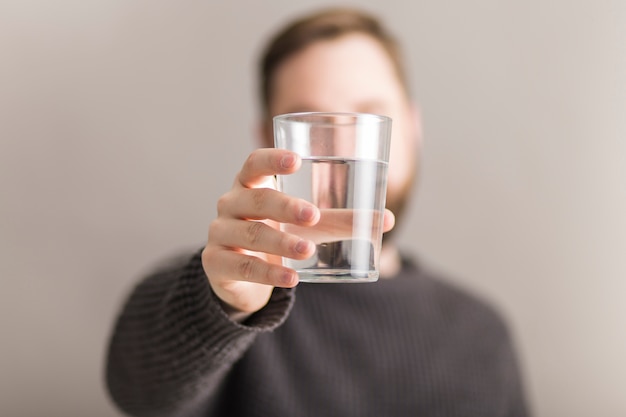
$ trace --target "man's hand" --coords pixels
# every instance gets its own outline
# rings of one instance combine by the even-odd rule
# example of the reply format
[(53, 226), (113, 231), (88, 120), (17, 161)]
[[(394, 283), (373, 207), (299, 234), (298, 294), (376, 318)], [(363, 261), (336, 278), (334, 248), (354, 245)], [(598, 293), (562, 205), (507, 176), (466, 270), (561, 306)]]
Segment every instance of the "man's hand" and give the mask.
[(202, 253), (203, 267), (214, 292), (232, 310), (251, 314), (266, 305), (274, 287), (294, 287), (298, 282), (297, 272), (281, 265), (281, 256), (304, 260), (314, 254), (315, 244), (292, 234), (281, 232), (277, 223), (288, 223), (303, 227), (312, 226), (320, 220), (320, 213), (318, 208), (302, 199), (291, 197), (275, 190), (274, 175), (294, 173), (300, 167), (301, 161), (298, 155), (292, 152), (280, 149), (267, 148), (252, 151), (235, 179), (232, 189), (219, 199), (217, 207), (217, 218), (210, 224), (207, 244)]

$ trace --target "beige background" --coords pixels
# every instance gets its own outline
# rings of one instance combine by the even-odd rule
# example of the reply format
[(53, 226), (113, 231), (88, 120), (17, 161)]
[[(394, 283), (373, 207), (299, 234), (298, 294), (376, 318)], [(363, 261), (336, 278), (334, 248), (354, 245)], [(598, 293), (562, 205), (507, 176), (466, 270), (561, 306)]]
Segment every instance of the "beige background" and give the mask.
[[(255, 54), (269, 32), (286, 18), (320, 3), (316, 1), (243, 1), (1, 0), (0, 5), (0, 308), (0, 416), (119, 416), (106, 397), (102, 382), (103, 355), (110, 326), (122, 299), (139, 276), (163, 257), (203, 243), (217, 197), (226, 190), (244, 157), (253, 147)], [(410, 220), (400, 234), (407, 250), (498, 304), (513, 326), (536, 416), (626, 416), (626, 158), (626, 1), (581, 0), (371, 1), (355, 2), (381, 14), (404, 42), (410, 75), (423, 111), (426, 138), (422, 180)]]

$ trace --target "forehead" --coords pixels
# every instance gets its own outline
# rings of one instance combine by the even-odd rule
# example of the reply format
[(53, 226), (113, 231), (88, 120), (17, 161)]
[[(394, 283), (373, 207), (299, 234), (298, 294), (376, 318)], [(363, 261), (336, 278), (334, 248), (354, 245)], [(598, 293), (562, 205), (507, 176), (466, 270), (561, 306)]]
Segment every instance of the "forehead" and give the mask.
[(402, 99), (403, 90), (391, 59), (387, 52), (379, 42), (370, 36), (362, 34), (349, 34), (333, 40), (318, 41), (290, 57), (278, 67), (274, 75), (272, 97), (270, 109), (273, 114), (297, 111), (369, 111), (364, 107), (381, 105)]

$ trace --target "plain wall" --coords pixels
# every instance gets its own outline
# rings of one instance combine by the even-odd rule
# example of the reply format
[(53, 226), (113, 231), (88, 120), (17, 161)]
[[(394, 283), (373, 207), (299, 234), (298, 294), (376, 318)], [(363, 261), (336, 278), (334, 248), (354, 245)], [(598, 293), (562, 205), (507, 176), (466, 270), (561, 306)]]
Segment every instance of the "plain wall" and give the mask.
[[(124, 297), (140, 276), (160, 260), (183, 249), (202, 247), (218, 196), (225, 192), (246, 155), (255, 147), (255, 66), (258, 49), (283, 20), (321, 3), (313, 0), (241, 1), (3, 0), (0, 4), (0, 324), (0, 416), (118, 416), (103, 387), (104, 356), (111, 325)], [(379, 13), (404, 43), (410, 78), (422, 110), (425, 136), (420, 184), (400, 237), (406, 251), (448, 274), (451, 279), (493, 301), (509, 319), (518, 346), (530, 398), (537, 416), (626, 416), (626, 302), (626, 1), (562, 0), (419, 2), (370, 0), (352, 3)]]

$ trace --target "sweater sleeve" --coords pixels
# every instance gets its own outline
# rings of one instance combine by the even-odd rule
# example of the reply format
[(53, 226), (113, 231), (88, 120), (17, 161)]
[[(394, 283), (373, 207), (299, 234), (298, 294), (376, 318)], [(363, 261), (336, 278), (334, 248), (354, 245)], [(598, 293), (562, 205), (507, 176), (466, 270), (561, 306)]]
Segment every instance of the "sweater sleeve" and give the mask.
[(268, 304), (261, 310), (251, 316), (243, 323), (237, 323), (229, 318), (211, 289), (202, 267), (200, 253), (196, 253), (187, 263), (161, 270), (145, 278), (132, 292), (118, 317), (110, 340), (106, 366), (106, 382), (111, 398), (124, 411), (134, 416), (184, 416), (193, 415), (193, 411), (211, 401), (227, 371), (243, 354), (253, 342), (257, 334), (273, 330), (286, 319), (294, 300), (294, 291), (276, 288)]

